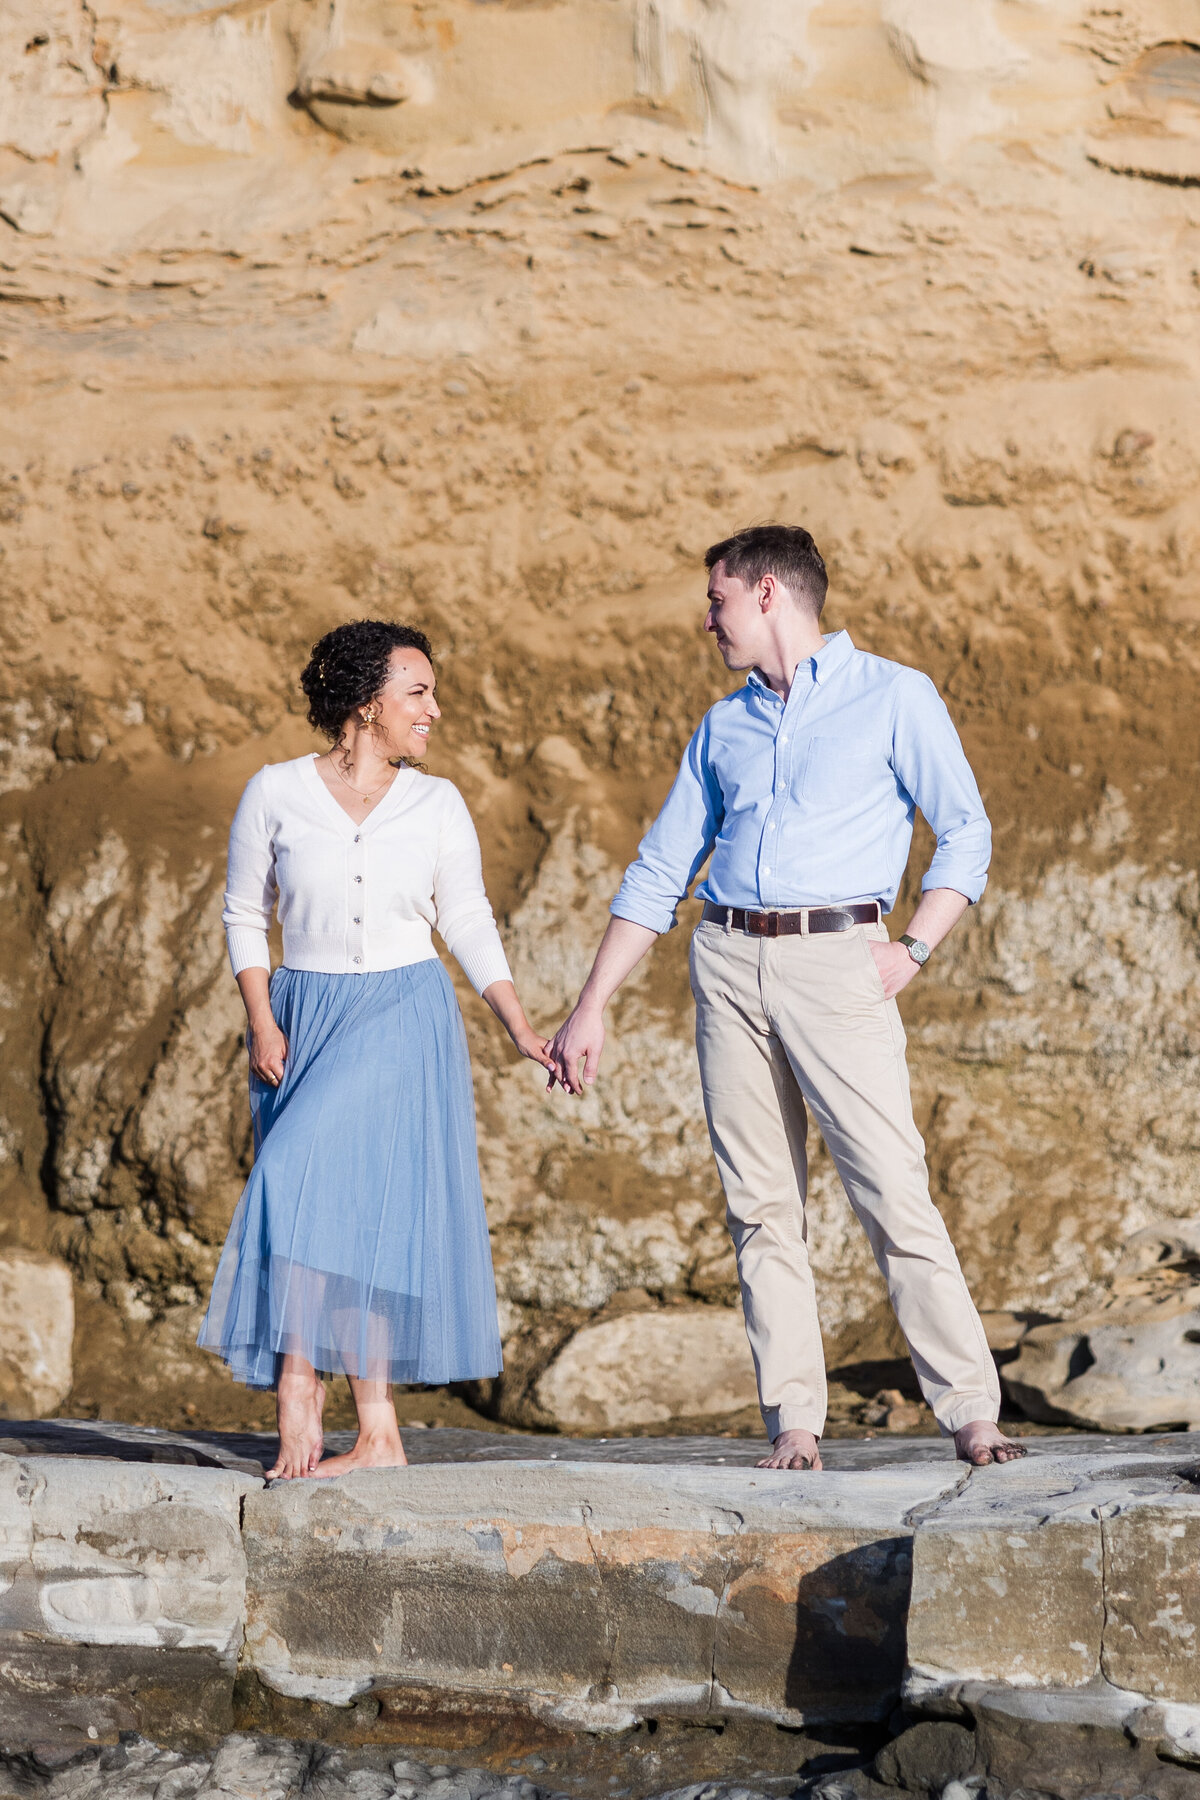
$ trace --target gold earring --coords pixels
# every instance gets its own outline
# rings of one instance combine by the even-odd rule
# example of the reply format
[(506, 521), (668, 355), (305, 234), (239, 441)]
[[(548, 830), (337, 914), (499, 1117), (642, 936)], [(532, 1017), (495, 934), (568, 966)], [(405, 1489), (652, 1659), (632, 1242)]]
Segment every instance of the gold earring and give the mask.
[(373, 708), (363, 713), (363, 720), (365, 724), (370, 725), (374, 723), (376, 715)]

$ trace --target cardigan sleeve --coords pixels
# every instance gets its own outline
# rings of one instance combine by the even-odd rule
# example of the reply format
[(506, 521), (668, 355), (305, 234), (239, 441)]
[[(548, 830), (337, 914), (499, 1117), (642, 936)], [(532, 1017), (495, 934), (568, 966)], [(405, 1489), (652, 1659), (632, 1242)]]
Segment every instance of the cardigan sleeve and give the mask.
[(481, 855), (477, 835), (464, 799), (452, 783), (446, 782), (448, 797), (441, 824), (434, 882), (434, 900), (437, 929), (478, 994), (497, 981), (511, 981), (512, 977), (483, 882)]
[(270, 970), (268, 934), (278, 895), (275, 874), (275, 859), (265, 795), (267, 769), (263, 769), (249, 781), (235, 814), (230, 833), (226, 889), (222, 916), (231, 965), (235, 976), (251, 966)]

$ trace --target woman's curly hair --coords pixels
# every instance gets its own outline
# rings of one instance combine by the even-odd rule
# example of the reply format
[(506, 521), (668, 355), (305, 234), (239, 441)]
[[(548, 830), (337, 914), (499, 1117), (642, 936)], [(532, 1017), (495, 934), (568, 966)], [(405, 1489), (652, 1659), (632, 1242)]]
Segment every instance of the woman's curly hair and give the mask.
[(321, 638), (313, 647), (310, 658), (300, 677), (300, 685), (309, 702), (308, 719), (314, 728), (336, 742), (353, 710), (376, 699), (388, 677), (391, 652), (396, 648), (417, 650), (432, 662), (432, 649), (428, 638), (420, 630), (388, 621), (366, 619), (340, 625)]

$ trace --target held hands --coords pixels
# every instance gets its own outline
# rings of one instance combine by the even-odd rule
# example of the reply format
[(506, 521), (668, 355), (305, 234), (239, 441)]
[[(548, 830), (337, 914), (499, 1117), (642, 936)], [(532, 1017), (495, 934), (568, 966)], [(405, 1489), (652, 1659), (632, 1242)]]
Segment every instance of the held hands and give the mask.
[(550, 1040), (539, 1036), (527, 1023), (522, 1027), (510, 1031), (511, 1040), (521, 1056), (537, 1062), (547, 1069), (552, 1068), (549, 1052)]
[(605, 1041), (604, 1008), (655, 941), (657, 932), (615, 914), (609, 921), (590, 974), (574, 1009), (556, 1034), (550, 1047), (551, 1077), (546, 1089), (549, 1094), (557, 1084), (578, 1097), (595, 1082)]
[(869, 946), (880, 975), (886, 998), (891, 999), (904, 989), (919, 971), (919, 966), (910, 956), (905, 946), (898, 942), (884, 943), (870, 941)]
[(482, 998), (500, 1021), (521, 1056), (537, 1062), (544, 1067), (549, 1067), (548, 1041), (536, 1033), (529, 1024), (511, 978), (491, 982), (483, 991)]
[(579, 1004), (573, 1011), (552, 1039), (547, 1066), (551, 1072), (546, 1092), (552, 1092), (556, 1084), (578, 1097), (595, 1082), (605, 1041), (605, 1029), (601, 1010)]
[[(616, 916), (611, 919), (591, 974), (579, 1001), (550, 1044), (548, 1056), (541, 1058), (550, 1073), (546, 1092), (551, 1093), (556, 1085), (579, 1098), (596, 1080), (605, 1042), (604, 1007), (653, 942), (656, 934), (649, 929)], [(937, 944), (969, 902), (961, 895), (940, 890), (925, 895), (909, 927), (926, 941)], [(886, 998), (894, 998), (912, 979), (919, 969), (903, 944), (869, 942)]]
[(278, 1087), (283, 1077), (288, 1051), (287, 1039), (271, 1015), (267, 1014), (265, 1018), (257, 1018), (250, 1024), (248, 1034), (248, 1052), (251, 1072), (259, 1079), (274, 1087)]

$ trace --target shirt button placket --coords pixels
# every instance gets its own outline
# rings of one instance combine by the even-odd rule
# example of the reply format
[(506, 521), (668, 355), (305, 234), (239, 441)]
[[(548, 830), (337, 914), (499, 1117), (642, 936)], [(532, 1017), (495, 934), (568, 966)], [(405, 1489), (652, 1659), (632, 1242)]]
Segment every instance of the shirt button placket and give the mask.
[[(789, 732), (781, 729), (777, 735), (774, 791), (767, 829), (772, 835), (772, 843), (776, 841), (774, 834), (781, 828), (786, 809), (789, 783)], [(761, 868), (764, 879), (762, 884), (763, 902), (768, 908), (784, 903), (787, 897), (779, 892), (775, 885), (765, 879), (771, 876), (771, 863), (764, 863)], [(784, 725), (787, 715), (787, 703), (781, 706), (780, 726)]]
[[(353, 948), (352, 958), (353, 964), (357, 967), (363, 967), (365, 951), (364, 933), (362, 929), (362, 914), (361, 909), (359, 914), (353, 916), (353, 924), (356, 929), (351, 935)], [(352, 877), (353, 885), (363, 885), (363, 875), (361, 867), (364, 855), (361, 845), (361, 833), (356, 833), (353, 841), (356, 848), (353, 854), (358, 865), (355, 869)], [(357, 903), (361, 905), (361, 896)]]
[[(783, 752), (780, 747), (785, 742), (783, 734), (778, 731), (775, 735), (775, 790), (766, 820), (766, 830), (773, 833), (783, 802)], [(775, 904), (775, 889), (770, 879), (770, 862), (763, 862), (763, 877), (759, 883), (759, 892), (763, 897), (763, 906), (770, 907)], [(783, 716), (786, 711), (786, 705), (781, 699), (779, 724), (783, 724)], [(763, 844), (763, 850), (770, 850), (770, 844)]]
[[(789, 734), (785, 730), (780, 736), (780, 786), (781, 794), (777, 810), (778, 816), (777, 822), (779, 829), (783, 829), (790, 793), (790, 763)], [(782, 855), (782, 843), (778, 855)], [(792, 897), (784, 894), (784, 900)]]

